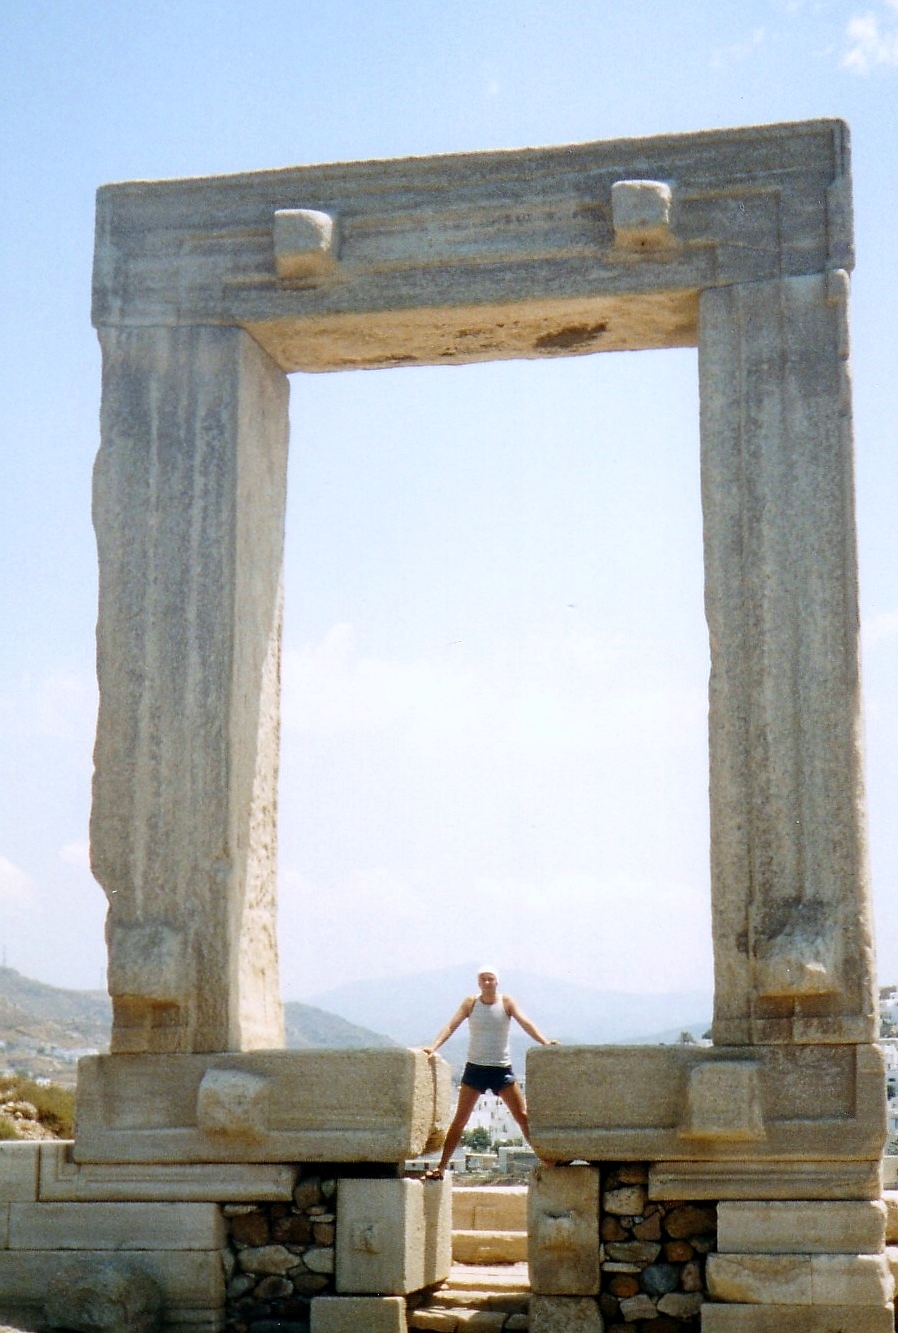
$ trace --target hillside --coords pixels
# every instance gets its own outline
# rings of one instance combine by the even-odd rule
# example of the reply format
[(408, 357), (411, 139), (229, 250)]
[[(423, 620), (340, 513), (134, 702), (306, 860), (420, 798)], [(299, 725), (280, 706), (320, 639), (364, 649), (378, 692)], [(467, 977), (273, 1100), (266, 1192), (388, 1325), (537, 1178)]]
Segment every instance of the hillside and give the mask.
[[(47, 1077), (65, 1084), (73, 1082), (77, 1058), (87, 1052), (108, 1050), (111, 1021), (111, 1002), (104, 992), (61, 989), (23, 976), (12, 968), (1, 967), (0, 980), (0, 1066), (31, 1077)], [(393, 1039), (319, 1008), (295, 1002), (285, 1004), (286, 1047), (293, 1049), (324, 1047), (395, 1046)]]

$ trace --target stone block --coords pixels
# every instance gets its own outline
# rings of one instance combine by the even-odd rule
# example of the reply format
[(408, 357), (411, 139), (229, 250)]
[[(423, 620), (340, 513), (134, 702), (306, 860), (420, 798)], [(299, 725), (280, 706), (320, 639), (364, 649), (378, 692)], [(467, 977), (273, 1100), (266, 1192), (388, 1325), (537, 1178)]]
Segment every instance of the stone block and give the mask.
[[(95, 1056), (80, 1061), (77, 1091), (74, 1158), (77, 1163), (181, 1163), (400, 1162), (421, 1152), (437, 1117), (446, 1115), (446, 1108), (435, 1104), (435, 1096), (448, 1101), (448, 1089), (436, 1079), (424, 1051), (379, 1048), (348, 1050), (279, 1050), (215, 1054)], [(242, 1106), (244, 1135), (220, 1132), (218, 1116), (235, 1098), (225, 1095), (221, 1075)], [(203, 1087), (215, 1089), (215, 1118), (202, 1094)]]
[(526, 1262), (528, 1258), (528, 1237), (526, 1231), (507, 1231), (480, 1229), (471, 1230), (454, 1229), (452, 1233), (452, 1258), (455, 1263), (471, 1265), (487, 1265)]
[(596, 1298), (588, 1296), (559, 1296), (533, 1293), (529, 1305), (529, 1333), (604, 1333), (605, 1326)]
[(714, 1044), (873, 1043), (878, 1032), (868, 883), (858, 796), (863, 784), (857, 637), (857, 579), (852, 510), (852, 450), (847, 335), (847, 275), (825, 271), (701, 292), (699, 336), (706, 611), (712, 652), (709, 705), (712, 925), (715, 961)]
[(406, 1302), (399, 1296), (345, 1296), (339, 1297), (318, 1296), (311, 1301), (311, 1333), (392, 1333), (407, 1333)]
[(597, 1168), (590, 1166), (553, 1166), (542, 1164), (532, 1173), (528, 1209), (529, 1260), (532, 1291), (544, 1295), (590, 1296), (598, 1293), (600, 1284), (599, 1233), (600, 1174)]
[(666, 1200), (694, 1199), (699, 1200), (877, 1200), (881, 1195), (880, 1161), (809, 1162), (801, 1161), (746, 1161), (718, 1162), (706, 1161), (675, 1161), (652, 1164), (649, 1170), (648, 1192), (651, 1199)]
[(209, 1203), (41, 1203), (11, 1204), (9, 1218), (9, 1249), (14, 1250), (171, 1250), (175, 1251), (220, 1250), (227, 1240), (220, 1207)]
[(422, 1286), (431, 1286), (443, 1281), (449, 1276), (453, 1258), (452, 1181), (448, 1177), (441, 1181), (433, 1180), (423, 1182), (424, 1220), (424, 1268)]
[(894, 1333), (894, 1312), (880, 1306), (868, 1307), (854, 1305), (849, 1307), (798, 1306), (743, 1304), (721, 1304), (706, 1301), (702, 1308), (702, 1333)]
[(471, 1230), (481, 1229), (510, 1231), (515, 1230), (527, 1231), (528, 1186), (496, 1187), (485, 1186), (477, 1188), (454, 1187), (452, 1191), (452, 1206), (453, 1226), (458, 1229)]
[(885, 1252), (893, 1278), (896, 1282), (896, 1286), (898, 1286), (898, 1246), (887, 1246)]
[(798, 1305), (888, 1305), (894, 1298), (894, 1281), (885, 1255), (752, 1255), (710, 1254), (707, 1259), (706, 1278), (709, 1293), (716, 1300), (735, 1303)]
[(291, 1200), (297, 1174), (296, 1166), (281, 1165), (229, 1163), (217, 1164), (142, 1163), (113, 1165), (90, 1163), (78, 1164), (73, 1159), (71, 1141), (41, 1142), (38, 1192), (40, 1201), (63, 1202), (91, 1201), (255, 1203)]
[(898, 1191), (886, 1189), (883, 1193), (883, 1199), (886, 1209), (886, 1239), (888, 1243), (898, 1243)]
[(274, 213), (273, 238), (276, 271), (280, 279), (312, 281), (326, 276), (335, 269), (339, 252), (339, 227), (337, 219), (323, 211), (307, 209), (279, 209)]
[(0, 1145), (0, 1202), (24, 1202), (37, 1200), (38, 1195), (38, 1176), (40, 1143), (31, 1141), (2, 1141)]
[(43, 1316), (49, 1328), (63, 1328), (72, 1333), (141, 1333), (151, 1333), (158, 1328), (163, 1306), (162, 1293), (157, 1283), (145, 1272), (126, 1259), (109, 1257), (88, 1271), (78, 1264), (64, 1263), (56, 1268), (48, 1286)]
[(744, 1061), (720, 1061), (695, 1065), (689, 1077), (685, 1120), (681, 1128), (682, 1137), (708, 1141), (732, 1140), (753, 1142), (765, 1140), (765, 1132), (758, 1065)]
[(197, 1093), (196, 1124), (201, 1133), (235, 1139), (245, 1139), (258, 1142), (264, 1139), (269, 1129), (269, 1080), (244, 1070), (210, 1069), (203, 1076)]
[[(219, 1251), (128, 1251), (128, 1261), (151, 1277), (161, 1289), (168, 1321), (175, 1310), (183, 1320), (200, 1315), (203, 1319), (224, 1308), (225, 1298), (224, 1264)], [(50, 1281), (60, 1265), (59, 1250), (0, 1251), (0, 1290), (3, 1307), (20, 1306), (38, 1308), (45, 1301)], [(77, 1280), (89, 1280), (90, 1275), (109, 1261), (110, 1251), (79, 1250), (66, 1252), (65, 1263)]]
[[(880, 1159), (885, 1133), (884, 1065), (882, 1052), (874, 1046), (808, 1044), (732, 1047), (647, 1046), (639, 1047), (543, 1046), (527, 1051), (527, 1094), (533, 1145), (543, 1160), (631, 1160), (657, 1162), (693, 1159), (836, 1162)], [(738, 1112), (726, 1111), (724, 1093), (738, 1086)]]
[(878, 1254), (884, 1250), (886, 1209), (881, 1201), (855, 1202), (802, 1202), (767, 1201), (763, 1202), (721, 1202), (718, 1206), (718, 1252), (724, 1253), (751, 1254)]
[(336, 1252), (336, 1289), (341, 1294), (403, 1295), (424, 1287), (425, 1246), (424, 1185), (416, 1179), (384, 1180), (341, 1178), (338, 1185)]
[(881, 1303), (891, 1307), (895, 1296), (895, 1283), (889, 1261), (885, 1255), (869, 1255), (813, 1254), (811, 1258), (813, 1304), (826, 1305), (876, 1305)]
[(108, 898), (109, 984), (113, 1002), (112, 1052), (240, 1051), (284, 1045), (276, 943), (276, 833), (280, 641), (289, 387), (285, 375), (241, 327), (104, 327), (100, 330), (103, 359), (102, 440), (94, 471), (93, 507), (100, 571), (96, 666), (100, 686), (91, 823), (92, 867)]
[(611, 189), (612, 219), (616, 245), (639, 249), (670, 244), (672, 240), (670, 225), (672, 194), (670, 186), (665, 182), (641, 179), (614, 182)]

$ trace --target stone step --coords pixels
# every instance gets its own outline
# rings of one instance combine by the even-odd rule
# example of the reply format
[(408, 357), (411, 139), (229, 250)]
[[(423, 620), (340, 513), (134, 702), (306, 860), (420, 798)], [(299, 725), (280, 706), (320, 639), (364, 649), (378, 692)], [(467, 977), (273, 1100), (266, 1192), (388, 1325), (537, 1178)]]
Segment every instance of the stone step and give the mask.
[(457, 1307), (487, 1309), (505, 1314), (526, 1313), (529, 1303), (530, 1292), (506, 1291), (473, 1291), (456, 1288), (452, 1290), (441, 1289), (433, 1293), (428, 1302), (428, 1308), (444, 1309)]
[(505, 1315), (500, 1313), (477, 1310), (461, 1310), (438, 1311), (426, 1307), (409, 1314), (408, 1325), (409, 1330), (429, 1330), (433, 1333), (465, 1333), (476, 1330), (482, 1333), (525, 1333), (529, 1328), (529, 1321), (526, 1314)]
[(409, 1313), (408, 1326), (410, 1330), (430, 1330), (434, 1333), (464, 1333), (480, 1329), (482, 1333), (523, 1333), (528, 1329), (529, 1275), (526, 1263), (490, 1265), (472, 1265), (455, 1263), (448, 1280), (428, 1298), (427, 1304)]
[(527, 1260), (527, 1232), (518, 1230), (452, 1229), (452, 1255), (455, 1262), (472, 1265), (522, 1262)]
[(530, 1293), (529, 1269), (525, 1261), (511, 1264), (485, 1265), (471, 1265), (460, 1263), (453, 1263), (449, 1277), (440, 1289), (445, 1290), (494, 1291)]

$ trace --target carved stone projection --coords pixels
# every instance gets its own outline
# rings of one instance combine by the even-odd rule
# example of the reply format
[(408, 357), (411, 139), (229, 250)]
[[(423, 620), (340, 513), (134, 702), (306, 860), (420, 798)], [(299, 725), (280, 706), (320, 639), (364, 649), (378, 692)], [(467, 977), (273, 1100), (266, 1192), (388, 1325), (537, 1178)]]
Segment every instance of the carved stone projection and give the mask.
[[(277, 1046), (282, 1038), (274, 926), (280, 597), (288, 372), (559, 356), (617, 349), (699, 346), (707, 614), (711, 638), (710, 775), (716, 1043), (868, 1043), (875, 1038), (872, 945), (864, 843), (846, 306), (852, 254), (847, 132), (839, 121), (816, 122), (511, 152), (308, 167), (220, 178), (106, 186), (99, 193), (93, 314), (104, 350), (103, 440), (97, 466), (95, 517), (100, 552), (99, 713), (92, 833), (94, 869), (109, 898), (108, 932), (115, 1052), (209, 1052)], [(703, 1119), (700, 1071), (689, 1104)], [(749, 1109), (744, 1135), (763, 1131)]]

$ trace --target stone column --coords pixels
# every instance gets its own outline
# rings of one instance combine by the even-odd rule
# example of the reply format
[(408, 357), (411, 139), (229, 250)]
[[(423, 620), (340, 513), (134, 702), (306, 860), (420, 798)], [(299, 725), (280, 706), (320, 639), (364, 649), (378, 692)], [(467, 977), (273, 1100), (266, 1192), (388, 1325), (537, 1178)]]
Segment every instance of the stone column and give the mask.
[(279, 671), (282, 600), (281, 580), (288, 432), (288, 379), (248, 335), (238, 328), (106, 328), (99, 330), (103, 353), (102, 442), (95, 469), (94, 518), (99, 551), (100, 595), (97, 635), (100, 702), (91, 823), (92, 867), (108, 898), (109, 987), (114, 1007), (112, 1051), (146, 1052), (243, 1050), (284, 1044), (276, 945), (276, 810), (279, 745)]
[(847, 356), (847, 274), (837, 272), (707, 290), (701, 296), (699, 349), (707, 615), (711, 642), (710, 751), (712, 897), (716, 988), (713, 1035), (716, 1044), (779, 1042), (863, 1042), (875, 1040), (875, 975), (865, 846), (850, 402)]

